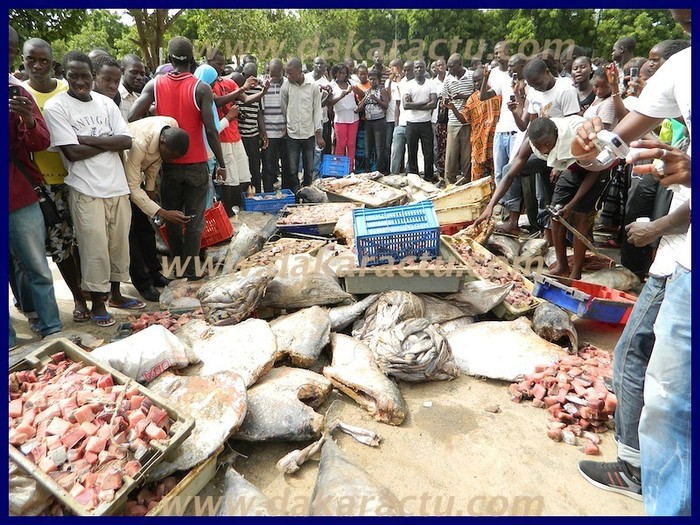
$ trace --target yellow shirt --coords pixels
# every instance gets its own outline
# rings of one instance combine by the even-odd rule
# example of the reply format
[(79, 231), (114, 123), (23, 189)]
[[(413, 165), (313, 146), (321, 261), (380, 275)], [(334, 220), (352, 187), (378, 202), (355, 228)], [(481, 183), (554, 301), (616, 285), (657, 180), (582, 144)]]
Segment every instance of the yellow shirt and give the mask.
[[(34, 160), (43, 176), (46, 183), (51, 185), (62, 184), (67, 173), (67, 171), (58, 152), (42, 151), (34, 153)], [(48, 93), (43, 93), (36, 90), (29, 85), (29, 81), (23, 82), (23, 86), (33, 95), (43, 116), (44, 106), (47, 101), (57, 94), (68, 90), (68, 82), (64, 79), (57, 80), (57, 88)]]

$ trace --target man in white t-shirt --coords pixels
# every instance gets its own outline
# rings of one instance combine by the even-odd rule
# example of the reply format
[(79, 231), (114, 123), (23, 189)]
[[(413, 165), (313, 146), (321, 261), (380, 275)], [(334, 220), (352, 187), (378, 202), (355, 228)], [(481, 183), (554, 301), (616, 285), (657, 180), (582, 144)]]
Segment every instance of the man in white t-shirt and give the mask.
[(407, 84), (414, 79), (414, 62), (408, 61), (403, 64), (404, 76), (396, 86), (399, 97), (395, 109), (395, 123), (391, 153), (390, 174), (400, 174), (404, 159), (404, 155), (406, 147), (406, 126), (407, 122), (406, 118), (407, 114), (404, 108), (404, 100), (403, 95), (405, 94)]
[(330, 82), (326, 76), (327, 65), (324, 59), (319, 56), (314, 59), (313, 70), (305, 74), (305, 78), (309, 81), (315, 83), (319, 88), (321, 93), (322, 117), (322, 125), (323, 129), (322, 134), (325, 142), (325, 146), (323, 150), (316, 146), (314, 152), (313, 176), (315, 179), (318, 175), (322, 154), (330, 154), (332, 145), (331, 134), (331, 130), (332, 124), (329, 118), (327, 103), (330, 93)]
[[(654, 327), (655, 343), (645, 376), (644, 401), (639, 427), (639, 440), (641, 459), (642, 491), (646, 513), (650, 515), (690, 515), (691, 503), (691, 350), (691, 228), (689, 227), (685, 242), (676, 252), (676, 265), (674, 273), (667, 281), (663, 300)], [(691, 80), (692, 72), (691, 47), (671, 56), (650, 79), (640, 96), (637, 108), (620, 121), (613, 131), (632, 147), (646, 148), (627, 156), (628, 162), (651, 158), (660, 159), (663, 164), (635, 166), (635, 173), (651, 172), (660, 179), (660, 184), (673, 188), (677, 183), (690, 187), (690, 146), (686, 155), (674, 148), (657, 141), (631, 141), (643, 136), (661, 123), (664, 118), (683, 117), (691, 135)], [(603, 126), (599, 118), (582, 125), (579, 135), (582, 162), (596, 154), (592, 142)], [(674, 19), (690, 34), (691, 9), (670, 10)]]
[(517, 64), (525, 58), (517, 54), (510, 58), (506, 42), (498, 42), (493, 50), (500, 67), (496, 68), (484, 67), (484, 76), (479, 97), (483, 101), (498, 95), (502, 97), (500, 114), (495, 133), (493, 151), (495, 181), (497, 185), (503, 177), (502, 169), (509, 161), (519, 129), (515, 122), (512, 112), (507, 104), (512, 100), (513, 92), (513, 79), (509, 69), (510, 60), (519, 56)]
[(406, 122), (406, 141), (408, 149), (408, 162), (407, 169), (408, 173), (419, 174), (417, 158), (419, 139), (424, 157), (424, 179), (432, 183), (434, 171), (433, 131), (431, 122), (432, 112), (437, 107), (437, 89), (435, 84), (426, 78), (426, 63), (422, 60), (416, 60), (414, 64), (415, 78), (406, 84), (406, 91), (403, 95), (403, 105)]
[[(508, 106), (519, 129), (525, 131), (530, 121), (542, 116), (559, 118), (577, 114), (580, 110), (577, 92), (568, 80), (560, 77), (555, 78), (542, 59), (533, 59), (524, 67), (523, 74), (530, 88), (525, 100), (521, 90), (515, 89), (515, 102), (508, 102)], [(537, 216), (534, 210), (529, 210), (529, 217), (544, 216), (546, 208), (550, 201), (554, 186), (550, 181), (550, 169), (545, 161), (538, 158), (531, 150), (529, 141), (524, 140), (513, 162), (503, 168), (504, 175), (499, 186), (503, 185), (509, 191), (496, 193), (504, 195), (503, 202), (507, 204), (509, 215), (508, 222), (500, 228), (503, 232), (518, 235), (520, 231), (518, 225), (521, 204), (519, 193), (511, 185), (517, 177), (511, 173), (511, 169), (518, 176), (538, 176), (538, 203), (531, 203), (531, 207), (537, 207)], [(519, 109), (526, 105), (522, 113)]]
[(85, 54), (71, 51), (65, 55), (63, 61), (70, 90), (53, 96), (44, 106), (44, 115), (51, 134), (51, 149), (60, 151), (68, 172), (64, 183), (70, 187), (69, 206), (80, 254), (83, 290), (90, 292), (92, 302), (91, 317), (98, 326), (111, 326), (116, 322), (104, 307), (103, 295), (112, 291), (112, 302), (119, 303), (119, 283), (129, 281), (129, 243), (128, 239), (131, 214), (128, 183), (119, 153), (132, 147), (132, 137), (117, 105), (109, 98), (92, 91), (93, 79), (91, 61)]

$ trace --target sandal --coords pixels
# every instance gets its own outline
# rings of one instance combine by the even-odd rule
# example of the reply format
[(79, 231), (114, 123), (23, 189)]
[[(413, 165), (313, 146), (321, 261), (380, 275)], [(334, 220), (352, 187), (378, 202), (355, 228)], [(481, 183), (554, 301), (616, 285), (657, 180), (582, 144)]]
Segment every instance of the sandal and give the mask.
[(72, 313), (74, 323), (80, 323), (89, 321), (91, 318), (90, 312), (76, 308)]
[(91, 321), (92, 319), (98, 327), (109, 327), (115, 324), (116, 322), (112, 315), (108, 313), (109, 314), (103, 315), (98, 315), (90, 314)]
[(138, 310), (146, 308), (146, 303), (145, 303), (134, 298), (129, 297), (125, 297), (126, 301), (120, 304), (114, 303), (113, 301), (109, 301), (109, 306), (114, 308)]

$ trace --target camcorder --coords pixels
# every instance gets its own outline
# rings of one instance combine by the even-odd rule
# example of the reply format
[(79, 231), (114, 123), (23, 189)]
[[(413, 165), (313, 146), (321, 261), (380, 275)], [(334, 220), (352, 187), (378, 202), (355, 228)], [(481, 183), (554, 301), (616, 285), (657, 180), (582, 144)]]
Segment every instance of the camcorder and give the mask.
[(596, 157), (596, 161), (604, 165), (611, 163), (616, 159), (623, 159), (629, 154), (630, 149), (626, 143), (616, 134), (607, 130), (602, 130), (597, 132), (597, 136), (594, 142), (594, 144), (599, 153)]

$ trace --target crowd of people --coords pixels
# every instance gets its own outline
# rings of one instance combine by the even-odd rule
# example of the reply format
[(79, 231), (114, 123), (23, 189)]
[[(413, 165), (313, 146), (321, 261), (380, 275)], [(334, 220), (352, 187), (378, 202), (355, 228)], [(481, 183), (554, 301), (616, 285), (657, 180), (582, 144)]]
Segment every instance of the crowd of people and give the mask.
[[(29, 37), (21, 47), (16, 31), (10, 27), (9, 57), (11, 68), (21, 51), (23, 70), (9, 75), (10, 281), (16, 304), (42, 338), (62, 329), (47, 256), (55, 262), (74, 298), (73, 320), (107, 327), (116, 323), (108, 308), (142, 309), (147, 303), (121, 294), (120, 283), (131, 281), (144, 299), (155, 302), (168, 282), (157, 259), (153, 217), (166, 222), (171, 256), (184, 258), (184, 277), (194, 280), (206, 210), (216, 193), (230, 216), (247, 193), (287, 188), (295, 192), (317, 179), (323, 153), (349, 157), (351, 170), (388, 174), (419, 173), (428, 181), (444, 186), (491, 176), (496, 191), (476, 223), (490, 219), (498, 207), (504, 216), (499, 231), (518, 236), (521, 212), (526, 211), (531, 229), (540, 231), (556, 249), (557, 263), (551, 273), (580, 279), (586, 244), (574, 238), (572, 263), (566, 255), (566, 231), (558, 218), (570, 219), (577, 230), (590, 237), (596, 215), (604, 226), (617, 227), (621, 234), (622, 261), (647, 281), (615, 350), (613, 387), (620, 401), (615, 415), (618, 459), (615, 463), (580, 462), (581, 474), (595, 485), (643, 500), (648, 514), (688, 514), (690, 510), (690, 47), (685, 40), (664, 40), (653, 47), (647, 59), (634, 56), (635, 39), (625, 36), (613, 46), (611, 63), (590, 58), (582, 47), (570, 46), (558, 57), (549, 49), (533, 58), (510, 53), (506, 41), (496, 44), (492, 64), (470, 61), (468, 68), (459, 53), (433, 62), (393, 60), (387, 65), (378, 51), (369, 66), (349, 60), (330, 66), (318, 56), (307, 70), (300, 58), (274, 59), (262, 65), (250, 54), (232, 71), (220, 49), (210, 49), (199, 63), (188, 38), (172, 37), (167, 46), (168, 61), (150, 76), (141, 58), (131, 53), (118, 60), (103, 49), (69, 51), (58, 65), (47, 41)], [(635, 149), (629, 158), (600, 160), (597, 134), (602, 130), (611, 131)], [(675, 19), (690, 33), (690, 10), (671, 10)], [(10, 348), (17, 342), (10, 322)], [(49, 220), (46, 204), (57, 216)]]

